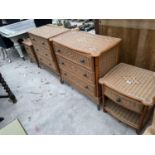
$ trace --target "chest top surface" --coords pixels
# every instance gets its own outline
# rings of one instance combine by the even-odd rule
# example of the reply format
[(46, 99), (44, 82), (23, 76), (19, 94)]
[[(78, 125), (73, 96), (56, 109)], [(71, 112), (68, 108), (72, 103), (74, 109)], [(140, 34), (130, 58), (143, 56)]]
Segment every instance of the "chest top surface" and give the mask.
[(108, 50), (118, 44), (121, 40), (122, 39), (107, 36), (103, 36), (91, 34), (86, 32), (76, 31), (71, 31), (67, 33), (65, 33), (63, 34), (54, 38), (53, 41), (55, 41), (55, 42), (77, 51), (87, 54), (90, 54), (92, 56), (98, 56), (104, 52)]
[(100, 84), (103, 84), (109, 87), (122, 94), (137, 100), (141, 101), (143, 104), (148, 105), (152, 105), (154, 104), (155, 92), (155, 72), (154, 72), (140, 68), (130, 65), (122, 63), (121, 63), (115, 67), (111, 70), (102, 78), (99, 81)]
[(30, 46), (32, 46), (32, 43), (30, 39), (28, 38), (29, 39), (25, 39), (23, 42), (23, 44)]
[(32, 29), (34, 30), (29, 31), (29, 33), (43, 38), (48, 39), (56, 36), (62, 33), (69, 31), (68, 29), (62, 27), (49, 25), (44, 25), (46, 26), (42, 26), (38, 28)]

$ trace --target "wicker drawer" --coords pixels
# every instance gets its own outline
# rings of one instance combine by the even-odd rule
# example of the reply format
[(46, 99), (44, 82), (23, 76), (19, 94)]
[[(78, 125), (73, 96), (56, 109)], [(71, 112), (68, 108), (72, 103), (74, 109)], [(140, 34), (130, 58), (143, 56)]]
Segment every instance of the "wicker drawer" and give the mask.
[(81, 65), (81, 66), (85, 67), (90, 70), (94, 70), (94, 59), (91, 57), (76, 51), (60, 45), (56, 43), (53, 43), (54, 49), (57, 55), (59, 55), (65, 57), (67, 59), (71, 60), (71, 61)]
[(55, 64), (54, 64), (52, 60), (48, 60), (47, 58), (40, 55), (37, 55), (39, 63), (41, 64), (45, 64), (46, 66), (55, 70), (56, 70)]
[(103, 92), (105, 96), (106, 96), (118, 104), (130, 110), (134, 111), (138, 113), (141, 113), (143, 109), (143, 107), (144, 107), (142, 103), (130, 98), (120, 94), (117, 92), (105, 86), (104, 85), (103, 91), (105, 92)]
[(52, 56), (51, 51), (46, 49), (34, 48), (36, 52), (36, 55), (40, 55), (47, 58), (48, 59), (52, 59)]
[(60, 56), (57, 56), (58, 61), (60, 68), (64, 69), (65, 70), (71, 72), (77, 76), (79, 78), (87, 82), (89, 82), (93, 84), (95, 84), (95, 76), (94, 72), (89, 71), (83, 67), (82, 67), (77, 64), (73, 63), (70, 61)]
[(79, 90), (85, 93), (86, 94), (93, 96), (95, 96), (95, 85), (89, 84), (77, 78), (78, 77), (69, 72), (64, 71), (66, 70), (61, 69), (61, 71), (62, 79), (66, 81), (77, 88)]
[(39, 48), (40, 47), (44, 49), (44, 48), (50, 50), (50, 46), (48, 40), (49, 39), (45, 39), (34, 35), (29, 34), (31, 40), (34, 47), (38, 47)]

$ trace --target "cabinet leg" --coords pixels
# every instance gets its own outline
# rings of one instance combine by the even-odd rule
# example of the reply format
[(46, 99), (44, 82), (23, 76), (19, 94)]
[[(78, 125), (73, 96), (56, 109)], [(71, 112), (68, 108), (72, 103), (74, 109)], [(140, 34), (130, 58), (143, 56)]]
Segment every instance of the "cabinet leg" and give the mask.
[(107, 113), (105, 112), (107, 112), (104, 106), (103, 108), (103, 112)]
[(97, 106), (97, 110), (100, 111), (101, 107), (101, 105), (99, 103)]
[(141, 130), (140, 129), (136, 129), (137, 136), (138, 135), (140, 135)]
[(105, 108), (106, 105), (105, 104), (106, 96), (102, 96), (102, 100), (103, 108), (103, 112), (107, 112)]
[(64, 84), (64, 81), (61, 77), (60, 79), (60, 83), (63, 84)]
[(0, 122), (1, 122), (5, 119), (3, 117), (0, 117)]

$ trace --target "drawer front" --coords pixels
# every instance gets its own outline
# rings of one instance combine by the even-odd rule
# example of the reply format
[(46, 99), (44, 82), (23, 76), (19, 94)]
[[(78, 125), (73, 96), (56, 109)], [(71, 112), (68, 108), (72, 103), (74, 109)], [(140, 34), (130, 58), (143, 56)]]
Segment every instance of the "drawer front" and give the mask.
[(63, 46), (59, 45), (55, 43), (53, 43), (54, 49), (57, 55), (59, 55), (65, 57), (67, 59), (71, 60), (71, 61), (76, 63), (84, 67), (85, 67), (90, 70), (94, 70), (94, 59), (91, 57), (85, 55), (81, 53), (76, 51)]
[(73, 63), (72, 62), (68, 60), (63, 58), (64, 57), (57, 56), (58, 61), (60, 68), (64, 69), (65, 70), (71, 72), (77, 76), (79, 78), (87, 82), (89, 82), (93, 84), (95, 83), (95, 73), (93, 72), (88, 71), (88, 70), (83, 67), (80, 66), (80, 65)]
[(103, 91), (104, 95), (105, 95), (112, 100), (118, 104), (130, 110), (134, 111), (138, 113), (141, 113), (143, 109), (143, 105), (139, 102), (135, 100), (120, 94), (119, 93), (114, 91), (111, 89), (107, 87), (105, 87), (103, 88), (104, 92)]
[(66, 70), (61, 69), (61, 73), (62, 79), (66, 81), (78, 89), (80, 91), (85, 93), (83, 94), (92, 95), (90, 96), (95, 96), (95, 85), (92, 85), (85, 82), (77, 78), (78, 77), (69, 72), (64, 71)]
[(39, 55), (47, 58), (48, 59), (52, 59), (53, 61), (53, 58), (50, 50), (45, 49), (41, 49), (37, 47), (38, 48), (34, 47), (36, 55)]
[(31, 34), (29, 34), (31, 40), (33, 45), (34, 46), (39, 48), (39, 47), (43, 49), (47, 49), (50, 50), (50, 46), (48, 40), (49, 39), (45, 39)]
[(45, 59), (47, 58), (40, 55), (37, 55), (39, 63), (44, 64), (48, 67), (53, 69), (56, 70), (56, 67), (53, 61), (51, 60)]

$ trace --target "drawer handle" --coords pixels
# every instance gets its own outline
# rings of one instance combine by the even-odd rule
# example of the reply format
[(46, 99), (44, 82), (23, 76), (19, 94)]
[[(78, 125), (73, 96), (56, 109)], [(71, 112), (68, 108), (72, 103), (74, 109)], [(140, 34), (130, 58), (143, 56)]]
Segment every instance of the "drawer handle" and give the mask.
[(89, 89), (89, 86), (85, 86), (85, 89)]
[(62, 65), (64, 65), (64, 62), (61, 62)]
[(36, 39), (32, 38), (33, 41), (36, 41), (34, 40)]
[(118, 98), (117, 97), (116, 102), (121, 102), (121, 100), (122, 99)]
[(85, 60), (83, 59), (80, 60), (81, 63), (85, 63)]
[(61, 52), (60, 48), (59, 50), (58, 48), (57, 52)]
[(67, 76), (67, 73), (64, 73), (65, 76)]
[(44, 41), (43, 43), (42, 41), (42, 45), (45, 45)]
[(36, 49), (36, 51), (39, 51), (39, 49)]
[(48, 54), (45, 54), (45, 56), (48, 56)]
[(87, 74), (83, 74), (84, 77), (87, 77)]

